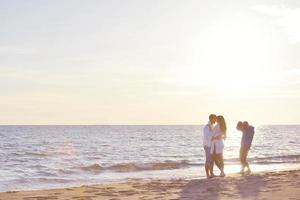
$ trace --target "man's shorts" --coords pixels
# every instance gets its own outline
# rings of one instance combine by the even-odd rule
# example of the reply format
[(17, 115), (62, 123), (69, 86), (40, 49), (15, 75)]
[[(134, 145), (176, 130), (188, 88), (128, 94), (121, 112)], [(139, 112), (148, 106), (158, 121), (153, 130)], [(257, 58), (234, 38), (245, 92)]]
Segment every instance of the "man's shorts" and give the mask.
[(204, 146), (205, 154), (206, 158), (205, 165), (211, 165), (212, 161), (211, 148), (211, 147)]

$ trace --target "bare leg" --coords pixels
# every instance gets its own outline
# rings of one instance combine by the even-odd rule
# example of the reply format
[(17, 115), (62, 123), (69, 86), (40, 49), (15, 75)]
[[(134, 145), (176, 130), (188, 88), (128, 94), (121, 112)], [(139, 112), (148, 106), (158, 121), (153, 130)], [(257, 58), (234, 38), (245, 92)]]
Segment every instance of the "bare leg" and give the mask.
[(205, 169), (207, 178), (211, 177), (210, 176), (210, 167), (211, 169), (210, 165), (205, 164)]
[(224, 177), (225, 176), (224, 169), (224, 163), (223, 154), (221, 153), (216, 155), (217, 159), (216, 159), (218, 163), (219, 166), (218, 166), (221, 172), (220, 176)]
[(249, 165), (247, 161), (248, 149), (242, 146), (240, 150), (240, 156), (241, 168), (241, 172), (243, 175), (245, 168), (248, 168), (248, 172), (251, 172)]

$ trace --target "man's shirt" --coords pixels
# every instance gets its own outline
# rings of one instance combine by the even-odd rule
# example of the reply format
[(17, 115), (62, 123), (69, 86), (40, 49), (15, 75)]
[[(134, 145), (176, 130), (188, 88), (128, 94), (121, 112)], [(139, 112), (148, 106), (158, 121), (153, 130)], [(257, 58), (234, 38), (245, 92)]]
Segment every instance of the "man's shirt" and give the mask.
[(254, 135), (254, 127), (252, 126), (247, 127), (244, 131), (243, 129), (243, 132), (241, 142), (241, 146), (244, 146), (249, 148), (251, 147)]
[(213, 134), (213, 126), (209, 123), (206, 125), (205, 126), (203, 132), (203, 146), (210, 147), (211, 147), (211, 145), (212, 141), (211, 141)]

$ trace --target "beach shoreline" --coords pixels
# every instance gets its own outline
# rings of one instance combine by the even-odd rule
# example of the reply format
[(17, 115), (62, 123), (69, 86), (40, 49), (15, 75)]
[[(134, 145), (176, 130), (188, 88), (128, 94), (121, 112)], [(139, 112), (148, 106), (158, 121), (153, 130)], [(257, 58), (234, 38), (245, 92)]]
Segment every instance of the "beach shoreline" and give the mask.
[(56, 189), (51, 189), (28, 191), (22, 191), (0, 192), (0, 200), (42, 200), (49, 199), (64, 200), (68, 199), (95, 200), (99, 199), (104, 200), (131, 199), (129, 200), (141, 199), (145, 200), (149, 199), (184, 199), (188, 200), (199, 199), (299, 199), (300, 193), (300, 169), (294, 170), (271, 172), (266, 172), (254, 173), (250, 175), (244, 176), (237, 174), (232, 174), (224, 178), (202, 179), (180, 179), (130, 180), (126, 182), (98, 184), (86, 186), (66, 188)]

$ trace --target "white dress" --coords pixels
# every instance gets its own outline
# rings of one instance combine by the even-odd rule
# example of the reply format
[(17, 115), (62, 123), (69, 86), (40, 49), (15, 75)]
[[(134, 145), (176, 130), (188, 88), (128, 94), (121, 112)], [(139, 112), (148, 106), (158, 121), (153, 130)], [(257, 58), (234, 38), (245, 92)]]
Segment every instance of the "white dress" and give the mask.
[[(224, 148), (224, 144), (223, 139), (217, 139), (219, 140), (214, 140), (212, 141), (211, 150), (211, 154), (215, 153), (214, 152), (215, 150), (216, 154), (220, 154), (223, 153)], [(222, 133), (220, 129), (219, 125), (216, 125), (213, 131), (213, 135), (223, 134)]]

